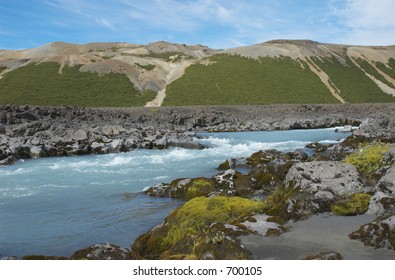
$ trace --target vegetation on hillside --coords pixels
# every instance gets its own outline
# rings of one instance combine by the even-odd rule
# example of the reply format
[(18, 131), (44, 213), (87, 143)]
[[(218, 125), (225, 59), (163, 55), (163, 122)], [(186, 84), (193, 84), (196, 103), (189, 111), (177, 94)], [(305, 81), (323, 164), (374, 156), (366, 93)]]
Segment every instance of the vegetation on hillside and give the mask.
[(388, 75), (392, 78), (395, 79), (395, 59), (391, 58), (390, 58), (387, 65), (384, 64), (380, 62), (376, 62), (376, 66), (382, 71)]
[(393, 85), (386, 80), (370, 63), (365, 60), (361, 59), (362, 58), (357, 58), (356, 61), (366, 72), (378, 80), (391, 87), (393, 87)]
[(79, 72), (79, 66), (70, 67), (66, 66), (63, 69), (62, 74), (58, 74), (59, 64), (50, 62), (36, 64), (31, 64), (17, 69), (4, 75), (0, 82), (0, 103), (23, 104), (27, 104), (47, 106), (73, 105), (91, 107), (113, 107), (142, 106), (147, 102), (155, 98), (156, 93), (152, 91), (139, 92), (124, 74), (114, 73), (104, 75), (100, 75), (96, 73), (83, 73)]
[(303, 61), (296, 61), (287, 57), (275, 58), (263, 57), (258, 60), (235, 55), (217, 54), (209, 58), (211, 63), (207, 65), (199, 64), (192, 65), (186, 69), (186, 73), (180, 78), (169, 85), (166, 90), (165, 106), (198, 105), (225, 105), (248, 104), (293, 103), (336, 103), (337, 101), (325, 86)]
[(311, 59), (325, 72), (330, 76), (331, 80), (341, 91), (341, 95), (347, 102), (354, 103), (395, 102), (395, 97), (394, 97), (383, 92), (370, 78), (366, 76), (364, 72), (355, 65), (348, 59), (347, 66), (342, 65), (336, 58), (319, 60), (321, 59), (313, 58)]

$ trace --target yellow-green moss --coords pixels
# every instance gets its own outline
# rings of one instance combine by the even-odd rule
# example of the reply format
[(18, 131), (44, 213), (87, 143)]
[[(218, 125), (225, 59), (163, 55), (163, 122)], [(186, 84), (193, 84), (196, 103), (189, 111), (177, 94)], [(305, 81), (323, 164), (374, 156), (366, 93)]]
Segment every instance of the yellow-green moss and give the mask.
[(192, 199), (176, 210), (171, 214), (171, 218), (167, 219), (168, 225), (168, 233), (163, 237), (162, 248), (169, 248), (175, 245), (180, 240), (188, 236), (200, 233), (212, 223), (221, 222), (229, 222), (234, 219), (254, 213), (259, 213), (263, 211), (263, 203), (260, 201), (255, 201), (238, 197), (225, 197), (220, 196), (211, 198), (203, 197), (199, 197)]
[(366, 174), (370, 174), (374, 172), (387, 164), (383, 159), (383, 155), (388, 151), (390, 147), (389, 144), (378, 142), (367, 144), (363, 144), (359, 145), (357, 151), (350, 155), (345, 158), (344, 162), (354, 165), (360, 172)]
[(358, 194), (351, 195), (351, 196), (343, 200), (341, 200), (332, 205), (331, 209), (334, 214), (344, 216), (348, 216), (357, 215), (365, 213), (368, 209), (371, 197), (369, 194), (362, 193), (358, 193)]
[(209, 179), (201, 178), (196, 178), (198, 179), (193, 179), (189, 186), (188, 187), (187, 191), (186, 196), (187, 199), (191, 199), (196, 197), (208, 195), (210, 193), (214, 191), (214, 187), (210, 181)]

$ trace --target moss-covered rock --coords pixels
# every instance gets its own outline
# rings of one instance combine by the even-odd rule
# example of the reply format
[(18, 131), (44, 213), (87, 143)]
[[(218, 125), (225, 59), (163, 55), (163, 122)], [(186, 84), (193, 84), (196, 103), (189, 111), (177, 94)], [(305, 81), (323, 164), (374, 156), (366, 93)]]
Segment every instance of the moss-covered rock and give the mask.
[(188, 179), (182, 178), (173, 180), (170, 184), (162, 183), (156, 185), (145, 190), (145, 194), (152, 196), (159, 197), (183, 198), (190, 199), (199, 196), (206, 196), (215, 191), (213, 179), (200, 177), (198, 178)]
[[(218, 196), (213, 198), (201, 197), (197, 197), (189, 201), (182, 206), (171, 213), (160, 226), (141, 236), (136, 240), (132, 247), (133, 251), (145, 258), (152, 259), (174, 258), (175, 254), (183, 257), (195, 255), (200, 258), (204, 258), (199, 252), (204, 250), (199, 248), (202, 244), (202, 237), (207, 237), (212, 240), (216, 240), (213, 235), (218, 235), (209, 227), (215, 223), (230, 223), (235, 222), (242, 217), (245, 217), (253, 213), (259, 213), (263, 211), (263, 204), (261, 201), (253, 200), (237, 197), (228, 197)], [(206, 242), (204, 246), (211, 244), (210, 246), (216, 246), (215, 242)], [(232, 243), (228, 243), (228, 236), (224, 239), (228, 248)], [(215, 249), (213, 249), (213, 255), (216, 256)]]
[(358, 193), (350, 196), (344, 199), (342, 199), (338, 201), (331, 206), (332, 212), (337, 215), (346, 216), (350, 216), (362, 214), (366, 212), (368, 210), (371, 197), (369, 194), (363, 193)]
[(193, 178), (195, 179), (191, 179), (190, 183), (185, 187), (187, 187), (187, 191), (185, 197), (186, 199), (190, 199), (201, 196), (206, 196), (213, 192), (215, 189), (213, 183), (211, 179), (203, 178)]
[(390, 150), (390, 145), (385, 143), (377, 142), (372, 143), (359, 145), (356, 151), (345, 158), (344, 162), (354, 165), (362, 174), (369, 178), (371, 174), (372, 174), (382, 167), (384, 167), (390, 163), (385, 160), (384, 155)]
[(376, 220), (370, 223), (361, 226), (360, 229), (350, 234), (349, 237), (352, 239), (358, 239), (362, 241), (367, 246), (372, 246), (376, 248), (385, 248), (395, 250), (395, 216), (394, 215), (390, 216), (386, 216), (377, 218)]

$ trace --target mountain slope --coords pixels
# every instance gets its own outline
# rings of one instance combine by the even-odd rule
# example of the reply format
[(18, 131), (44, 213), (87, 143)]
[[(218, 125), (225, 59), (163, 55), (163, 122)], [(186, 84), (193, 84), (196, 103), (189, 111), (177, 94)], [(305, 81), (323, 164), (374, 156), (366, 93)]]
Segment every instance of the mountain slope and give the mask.
[(140, 45), (124, 43), (93, 43), (82, 45), (59, 42), (51, 43), (34, 49), (18, 51), (0, 50), (0, 103), (27, 104), (55, 106), (62, 105), (73, 105), (93, 107), (130, 106), (159, 106), (200, 105), (300, 103), (338, 103), (395, 102), (395, 46), (381, 47), (369, 47), (326, 44), (305, 40), (276, 40), (256, 45), (218, 51), (199, 45), (190, 46), (165, 42), (157, 42), (146, 45)]

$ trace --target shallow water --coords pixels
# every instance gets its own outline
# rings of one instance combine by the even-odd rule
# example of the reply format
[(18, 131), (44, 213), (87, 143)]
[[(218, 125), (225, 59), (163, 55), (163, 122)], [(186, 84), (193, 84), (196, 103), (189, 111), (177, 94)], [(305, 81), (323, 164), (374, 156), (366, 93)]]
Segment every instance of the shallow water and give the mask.
[(241, 237), (242, 244), (253, 253), (257, 259), (275, 259), (296, 260), (300, 259), (323, 252), (335, 251), (341, 254), (345, 259), (354, 260), (376, 260), (395, 259), (395, 251), (383, 248), (377, 249), (364, 245), (362, 241), (352, 240), (347, 236), (354, 231), (358, 230), (361, 225), (371, 222), (375, 218), (368, 215), (363, 215), (350, 217), (329, 215), (315, 215), (306, 220), (288, 224), (290, 231), (274, 237), (251, 236)]
[(215, 175), (218, 164), (231, 157), (245, 157), (261, 149), (274, 149), (289, 151), (300, 148), (311, 142), (320, 141), (327, 143), (336, 142), (348, 135), (335, 133), (334, 129), (319, 129), (267, 132), (248, 132), (201, 134), (205, 139), (197, 140), (211, 148), (201, 150), (189, 150), (178, 148), (163, 150), (138, 150), (121, 154), (95, 155), (74, 157), (45, 158), (34, 160), (19, 161), (14, 165), (0, 168), (0, 258), (4, 256), (21, 256), (31, 254), (58, 255), (68, 256), (77, 250), (99, 242), (108, 242), (127, 247), (131, 245), (136, 237), (161, 223), (171, 210), (183, 203), (184, 201), (166, 198), (153, 198), (145, 196), (142, 192), (144, 188), (162, 182), (169, 182), (173, 179), (204, 176), (209, 177)]

